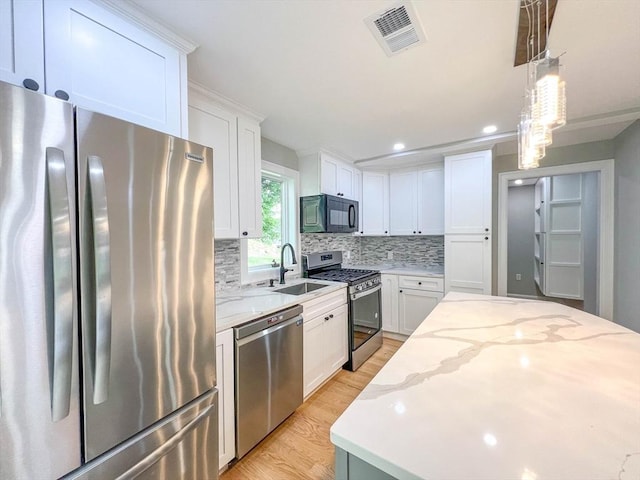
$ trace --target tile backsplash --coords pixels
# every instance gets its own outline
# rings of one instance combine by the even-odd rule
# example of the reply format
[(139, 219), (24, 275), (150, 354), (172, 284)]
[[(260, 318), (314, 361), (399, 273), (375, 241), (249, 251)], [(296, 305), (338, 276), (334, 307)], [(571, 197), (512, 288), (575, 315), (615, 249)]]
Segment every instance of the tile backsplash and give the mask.
[[(417, 266), (428, 267), (444, 265), (444, 236), (422, 236), (418, 237), (408, 236), (357, 237), (350, 234), (301, 234), (301, 254), (311, 253), (330, 250), (341, 250), (344, 254), (344, 264), (348, 265), (365, 264), (379, 264), (403, 266)], [(229, 240), (215, 240), (214, 245), (215, 267), (215, 285), (216, 293), (241, 288), (240, 252), (240, 240), (233, 239)]]
[(359, 237), (348, 234), (301, 234), (301, 250), (303, 254), (329, 250), (340, 250), (344, 252), (344, 264), (391, 264), (401, 266), (444, 266), (444, 236), (401, 236)]
[(240, 288), (241, 284), (240, 253), (240, 240), (236, 239), (214, 241), (215, 287), (216, 292)]

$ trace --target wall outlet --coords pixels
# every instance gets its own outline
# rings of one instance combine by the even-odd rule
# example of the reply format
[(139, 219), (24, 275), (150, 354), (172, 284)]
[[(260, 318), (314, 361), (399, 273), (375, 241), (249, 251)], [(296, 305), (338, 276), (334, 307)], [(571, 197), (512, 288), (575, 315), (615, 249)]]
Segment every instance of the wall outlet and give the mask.
[(393, 258), (393, 251), (389, 251), (387, 255), (387, 258), (390, 260), (394, 259)]
[(351, 251), (347, 250), (345, 253), (345, 257), (348, 261), (351, 257)]
[(515, 275), (515, 279), (518, 281), (520, 281), (522, 278), (521, 273), (520, 275), (519, 273)]

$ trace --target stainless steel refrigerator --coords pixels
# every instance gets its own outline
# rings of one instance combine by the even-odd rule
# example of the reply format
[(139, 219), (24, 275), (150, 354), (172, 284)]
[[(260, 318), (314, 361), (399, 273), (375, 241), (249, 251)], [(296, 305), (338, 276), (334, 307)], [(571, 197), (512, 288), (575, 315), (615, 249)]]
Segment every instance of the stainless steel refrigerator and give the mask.
[(66, 102), (0, 82), (0, 478), (7, 480), (72, 478), (217, 479), (218, 447), (214, 304), (212, 156), (211, 149), (106, 116), (74, 108)]

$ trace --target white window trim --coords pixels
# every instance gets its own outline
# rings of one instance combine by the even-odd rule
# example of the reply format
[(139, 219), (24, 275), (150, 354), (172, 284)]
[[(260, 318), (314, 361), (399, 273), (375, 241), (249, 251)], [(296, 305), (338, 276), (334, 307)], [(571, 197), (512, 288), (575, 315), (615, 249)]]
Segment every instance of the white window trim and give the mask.
[[(299, 172), (295, 170), (270, 162), (262, 160), (261, 171), (265, 171), (291, 178), (293, 179), (293, 196), (295, 208), (294, 217), (294, 223), (293, 227), (295, 232), (293, 245), (298, 263), (295, 265), (285, 265), (289, 268), (293, 268), (293, 271), (287, 272), (287, 276), (299, 275), (301, 262), (300, 254), (299, 211)], [(276, 285), (279, 280), (279, 267), (249, 271), (248, 266), (248, 239), (241, 239), (240, 244), (241, 270), (241, 284), (246, 285), (265, 281), (271, 279), (275, 279)], [(279, 261), (279, 257), (276, 261)]]

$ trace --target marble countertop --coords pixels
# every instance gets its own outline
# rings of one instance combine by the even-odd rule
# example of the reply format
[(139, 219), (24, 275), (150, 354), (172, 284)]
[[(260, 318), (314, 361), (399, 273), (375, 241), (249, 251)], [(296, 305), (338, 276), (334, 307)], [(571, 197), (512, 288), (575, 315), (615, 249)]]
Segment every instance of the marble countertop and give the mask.
[(378, 270), (382, 273), (387, 274), (408, 275), (419, 276), (434, 277), (441, 278), (444, 274), (444, 266), (438, 266), (437, 267), (431, 266), (427, 267), (417, 266), (412, 266), (393, 264), (360, 264), (348, 265), (347, 268), (356, 268)]
[[(285, 285), (276, 285), (272, 287), (265, 286), (261, 287), (239, 289), (235, 291), (216, 294), (216, 331), (220, 332), (255, 319), (333, 292), (346, 287), (345, 283), (300, 278), (298, 279), (287, 279)], [(278, 293), (274, 290), (301, 283), (306, 281), (328, 285), (326, 287), (301, 295), (294, 295)]]
[(640, 476), (640, 334), (608, 321), (556, 303), (457, 293), (449, 293), (332, 426), (331, 439), (335, 445), (399, 479), (530, 480), (638, 480)]

